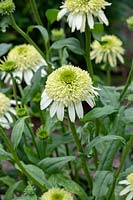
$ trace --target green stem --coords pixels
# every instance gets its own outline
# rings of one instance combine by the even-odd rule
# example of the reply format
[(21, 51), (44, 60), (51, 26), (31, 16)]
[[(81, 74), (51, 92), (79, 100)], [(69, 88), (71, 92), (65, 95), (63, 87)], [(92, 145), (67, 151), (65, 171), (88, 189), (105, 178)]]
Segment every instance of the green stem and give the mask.
[(110, 66), (107, 66), (107, 85), (110, 86), (111, 84), (111, 73)]
[(16, 102), (16, 106), (18, 106), (17, 94), (16, 83), (15, 79), (14, 78), (12, 73), (10, 73), (11, 79), (12, 79), (13, 89), (14, 98)]
[[(78, 150), (79, 152), (84, 153), (81, 142), (78, 136), (76, 131), (75, 124), (73, 123), (69, 120), (72, 133), (74, 139)], [(82, 169), (83, 167), (84, 172), (88, 182), (90, 189), (92, 188), (92, 182), (89, 170), (87, 163), (85, 159), (81, 157)]]
[(40, 184), (40, 182), (39, 182), (33, 177), (32, 177), (24, 167), (19, 158), (17, 154), (12, 145), (3, 129), (0, 127), (0, 133), (9, 151), (12, 153), (14, 161), (15, 161), (17, 165), (22, 171), (25, 175), (27, 177), (30, 179), (38, 186), (42, 189), (44, 190), (45, 188), (46, 190), (45, 186)]
[(46, 58), (44, 54), (36, 44), (29, 36), (29, 35), (24, 32), (16, 23), (14, 18), (12, 14), (9, 15), (9, 16), (11, 23), (12, 27), (24, 38), (25, 38), (26, 42), (27, 40), (28, 42), (29, 43), (35, 47), (36, 49), (45, 60), (46, 60)]
[(30, 0), (30, 5), (31, 3), (32, 10), (34, 14), (35, 19), (38, 25), (42, 25), (43, 26), (42, 20), (41, 19), (37, 8), (36, 1), (34, 0)]
[(123, 98), (128, 88), (131, 83), (133, 75), (133, 61), (132, 63), (131, 70), (130, 70), (127, 80), (126, 84), (120, 95), (120, 101), (124, 99)]
[(87, 25), (85, 31), (85, 36), (86, 50), (86, 61), (88, 72), (89, 72), (92, 79), (93, 81), (93, 69), (90, 57), (90, 49), (91, 45), (90, 47), (91, 43), (91, 32), (89, 27)]
[(124, 151), (122, 157), (119, 167), (116, 172), (115, 175), (111, 190), (110, 191), (109, 197), (108, 200), (111, 200), (111, 198), (113, 194), (117, 180), (118, 177), (123, 167), (128, 154), (133, 144), (133, 137), (132, 135), (129, 141), (126, 146)]

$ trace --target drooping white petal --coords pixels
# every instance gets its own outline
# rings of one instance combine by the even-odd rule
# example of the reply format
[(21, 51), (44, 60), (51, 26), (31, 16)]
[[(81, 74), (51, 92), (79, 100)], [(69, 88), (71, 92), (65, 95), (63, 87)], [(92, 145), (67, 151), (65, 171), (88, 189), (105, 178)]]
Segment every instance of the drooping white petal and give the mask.
[(127, 185), (131, 184), (126, 180), (121, 180), (123, 181), (119, 181), (119, 184), (123, 184)]
[(123, 65), (124, 61), (124, 60), (122, 56), (118, 53), (117, 52), (117, 56), (119, 60)]
[(57, 109), (57, 118), (61, 121), (63, 121), (64, 115), (64, 105), (60, 102), (59, 104), (58, 102)]
[(68, 12), (67, 8), (64, 8), (60, 10), (57, 16), (57, 21), (58, 21)]
[(92, 14), (87, 14), (87, 18), (88, 24), (91, 30), (92, 29), (94, 28), (94, 20)]
[(0, 119), (0, 125), (4, 128), (9, 129), (10, 127), (8, 122), (6, 118), (2, 117)]
[(16, 110), (14, 108), (10, 107), (9, 110), (12, 114), (16, 115)]
[(10, 113), (6, 112), (5, 115), (9, 122), (10, 123), (14, 122), (13, 121), (12, 117), (11, 117)]
[(82, 25), (80, 29), (80, 32), (84, 32), (85, 30), (86, 19), (86, 15), (84, 13), (82, 16)]
[(28, 70), (24, 71), (24, 79), (27, 85), (30, 85), (31, 84), (31, 80), (33, 76), (33, 74), (32, 70)]
[(130, 193), (130, 185), (128, 186), (120, 192), (120, 196), (122, 196), (128, 193), (129, 191)]
[[(7, 83), (8, 83), (11, 77), (10, 78), (10, 74), (7, 74), (5, 77), (4, 82)], [(12, 82), (12, 81), (11, 80), (11, 82)], [(11, 85), (11, 84), (10, 83), (10, 85)]]
[(68, 111), (69, 117), (72, 123), (73, 122), (75, 121), (75, 111), (73, 103), (71, 103), (68, 107)]
[(133, 192), (130, 192), (126, 199), (127, 200), (132, 200), (133, 198)]
[(53, 117), (57, 111), (58, 103), (59, 102), (54, 101), (50, 107), (50, 116)]
[(90, 106), (91, 107), (93, 108), (95, 104), (94, 99), (93, 97), (88, 96), (86, 100), (86, 101)]
[(81, 102), (73, 104), (75, 105), (75, 109), (77, 114), (79, 118), (82, 118), (83, 116), (83, 107)]
[(82, 25), (82, 14), (78, 14), (76, 18), (76, 26), (77, 30), (81, 30), (80, 29)]
[(13, 71), (13, 76), (16, 78), (17, 82), (17, 83), (21, 83), (22, 82), (23, 72), (21, 71), (15, 71), (14, 73)]
[(52, 101), (52, 99), (50, 99), (49, 97), (45, 99), (43, 98), (41, 99), (40, 106), (41, 110), (43, 110), (49, 106)]
[(98, 13), (98, 15), (102, 22), (108, 26), (109, 24), (108, 20), (103, 11), (101, 9)]

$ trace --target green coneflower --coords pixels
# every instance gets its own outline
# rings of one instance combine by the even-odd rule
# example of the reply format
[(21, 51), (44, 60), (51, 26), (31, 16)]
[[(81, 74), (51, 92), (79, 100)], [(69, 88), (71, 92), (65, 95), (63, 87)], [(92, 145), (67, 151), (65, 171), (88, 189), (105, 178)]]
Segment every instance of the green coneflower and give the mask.
[(133, 16), (132, 16), (128, 18), (127, 21), (127, 22), (129, 29), (133, 30)]
[(82, 101), (86, 101), (92, 108), (95, 104), (94, 98), (98, 95), (97, 88), (93, 87), (91, 78), (88, 72), (85, 71), (79, 68), (72, 65), (64, 65), (53, 72), (49, 75), (46, 84), (45, 89), (42, 94), (41, 99), (41, 104), (40, 102), (41, 108), (42, 110), (46, 108), (50, 105), (50, 116), (52, 117), (56, 114), (57, 114), (57, 118), (61, 121), (63, 120), (64, 116), (64, 108), (67, 107), (70, 120), (73, 122), (75, 121), (75, 112), (79, 118), (83, 118), (83, 112)]
[(13, 61), (7, 60), (5, 57), (3, 62), (3, 60), (0, 60), (0, 70), (6, 72), (10, 72), (14, 71), (17, 67), (16, 63)]
[[(19, 45), (10, 50), (10, 51), (7, 56), (7, 61), (12, 61), (16, 63), (16, 69), (13, 73), (13, 75), (15, 78), (19, 78), (16, 80), (20, 83), (21, 83), (23, 79), (27, 85), (29, 85), (31, 84), (31, 80), (33, 76), (34, 72), (36, 72), (39, 68), (40, 67), (44, 65), (47, 65), (46, 62), (33, 46), (29, 44), (21, 44), (23, 45)], [(2, 77), (3, 79), (6, 75), (6, 82), (8, 82), (10, 78), (10, 75), (5, 73), (4, 73)], [(46, 74), (47, 73), (43, 70), (42, 74)]]
[(13, 1), (14, 0), (1, 0), (0, 3), (0, 14), (3, 15), (9, 15), (9, 14), (14, 12), (15, 10), (15, 5)]
[(124, 54), (124, 50), (122, 46), (122, 42), (119, 38), (114, 35), (106, 35), (102, 37), (100, 42), (95, 40), (92, 44), (91, 46), (92, 50), (90, 54), (91, 58), (91, 59), (95, 59), (95, 62), (98, 63), (104, 62), (105, 64), (109, 63), (111, 67), (113, 67), (117, 66), (117, 59), (122, 63), (124, 63), (123, 54)]
[(8, 128), (6, 129), (10, 128), (10, 123), (14, 122), (13, 121), (11, 113), (12, 114), (14, 114), (15, 116), (16, 113), (14, 108), (10, 106), (12, 105), (10, 104), (15, 104), (15, 101), (14, 100), (10, 100), (7, 96), (2, 93), (0, 93), (0, 125), (4, 128)]
[(123, 180), (119, 182), (119, 184), (123, 184), (128, 186), (123, 190), (120, 192), (120, 196), (127, 195), (125, 194), (129, 193), (125, 200), (132, 200), (133, 198), (133, 173), (132, 173), (128, 175), (126, 180)]
[(73, 200), (73, 198), (71, 194), (63, 189), (57, 188), (51, 188), (53, 189), (49, 189), (48, 192), (44, 193), (40, 199), (41, 200)]
[(106, 6), (110, 6), (111, 4), (104, 0), (66, 0), (61, 7), (61, 11), (59, 11), (57, 18), (57, 20), (60, 20), (66, 13), (68, 16), (67, 20), (69, 25), (72, 29), (72, 33), (73, 31), (74, 33), (75, 29), (80, 30), (80, 32), (84, 32), (85, 31), (86, 21), (91, 29), (95, 28), (94, 27), (94, 17), (98, 17), (99, 21), (108, 25), (108, 21), (103, 11), (104, 10)]

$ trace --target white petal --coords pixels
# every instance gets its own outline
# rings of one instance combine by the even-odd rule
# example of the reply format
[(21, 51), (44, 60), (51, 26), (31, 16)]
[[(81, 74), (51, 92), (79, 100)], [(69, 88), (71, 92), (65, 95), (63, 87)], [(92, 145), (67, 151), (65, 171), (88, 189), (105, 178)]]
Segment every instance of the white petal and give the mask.
[(69, 119), (70, 117), (71, 122), (74, 122), (75, 120), (75, 111), (73, 103), (71, 103), (68, 107)]
[(86, 14), (82, 15), (82, 25), (80, 29), (80, 32), (84, 32), (85, 31), (86, 19), (86, 15), (84, 15)]
[(16, 112), (14, 108), (10, 107), (9, 111), (15, 115), (16, 115)]
[(89, 24), (90, 29), (93, 29), (94, 27), (94, 20), (92, 14), (87, 14), (88, 26)]
[(126, 199), (127, 200), (133, 200), (133, 192), (130, 192)]
[(95, 104), (94, 99), (94, 97), (90, 96), (92, 97), (88, 96), (86, 100), (86, 101), (90, 106), (91, 107), (93, 108)]
[(77, 30), (81, 30), (80, 29), (82, 25), (82, 14), (78, 14), (76, 18), (76, 24)]
[(33, 74), (32, 70), (26, 70), (28, 71), (24, 71), (24, 79), (27, 85), (30, 85), (31, 84), (31, 80), (33, 76)]
[(13, 120), (11, 116), (7, 111), (5, 114), (5, 115), (7, 118), (10, 124), (11, 122), (12, 124)]
[(57, 111), (58, 103), (54, 101), (51, 106), (50, 109), (50, 116), (53, 117)]
[(63, 9), (61, 9), (58, 14), (57, 17), (57, 21), (58, 21), (69, 11), (65, 8)]
[(129, 191), (130, 193), (130, 185), (128, 186), (120, 192), (120, 196), (127, 194)]
[(126, 180), (121, 180), (123, 181), (119, 181), (119, 184), (123, 184), (127, 185), (131, 184)]
[(105, 23), (108, 27), (109, 23), (108, 20), (103, 11), (101, 9), (98, 13), (99, 18), (101, 19), (103, 23)]
[(75, 109), (77, 114), (79, 118), (82, 118), (83, 116), (83, 107), (81, 102), (78, 103), (73, 105), (75, 105)]
[(22, 82), (23, 72), (21, 71), (15, 71), (14, 73), (13, 71), (13, 76), (17, 79), (17, 83), (21, 83)]
[(6, 118), (2, 117), (0, 119), (0, 125), (4, 128), (9, 129), (10, 127), (8, 122)]
[(119, 60), (123, 65), (124, 61), (124, 60), (122, 56), (118, 53), (117, 52), (117, 56)]
[(61, 121), (63, 121), (64, 115), (64, 105), (62, 103), (58, 103), (57, 110), (57, 118)]
[(52, 101), (52, 99), (50, 99), (49, 97), (45, 99), (43, 98), (41, 99), (40, 106), (41, 110), (43, 110), (49, 106)]

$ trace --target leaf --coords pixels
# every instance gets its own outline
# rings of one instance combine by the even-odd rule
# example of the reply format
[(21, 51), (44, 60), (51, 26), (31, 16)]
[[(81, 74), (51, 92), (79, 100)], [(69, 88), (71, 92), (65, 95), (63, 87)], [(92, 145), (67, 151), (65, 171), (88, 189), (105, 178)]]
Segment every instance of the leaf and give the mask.
[(49, 181), (48, 179), (50, 187), (60, 187), (58, 186), (62, 187), (68, 191), (77, 195), (82, 200), (89, 200), (89, 197), (88, 196), (82, 187), (75, 182), (71, 180), (67, 179), (61, 175), (59, 174), (55, 175), (52, 175), (49, 179)]
[(104, 27), (103, 24), (99, 23), (96, 23), (94, 27), (94, 29), (92, 29), (92, 34), (95, 40), (100, 40), (101, 37), (104, 31)]
[(1, 144), (0, 145), (0, 160), (12, 160), (12, 154), (9, 153), (4, 150)]
[(19, 144), (22, 137), (22, 135), (24, 131), (25, 123), (25, 119), (29, 117), (27, 116), (24, 117), (19, 119), (18, 119), (15, 124), (13, 128), (13, 130), (11, 136), (11, 141), (15, 149), (17, 148), (18, 144)]
[(107, 105), (103, 107), (97, 107), (95, 108), (84, 116), (81, 120), (81, 121), (85, 122), (86, 121), (95, 119), (106, 116), (110, 115), (110, 114), (118, 112), (118, 108), (117, 110), (115, 107), (108, 105)]
[(57, 18), (58, 10), (57, 9), (48, 9), (45, 14), (47, 18), (47, 20), (51, 23), (49, 24), (53, 24), (56, 20)]
[(127, 124), (131, 124), (132, 123), (133, 125), (133, 108), (129, 108), (125, 110), (125, 123)]
[(64, 39), (57, 41), (52, 44), (51, 49), (60, 49), (66, 47), (70, 50), (76, 54), (80, 55), (84, 55), (84, 53), (83, 49), (81, 49), (80, 43), (78, 39), (72, 37), (70, 38)]
[(48, 32), (47, 32), (46, 28), (42, 27), (44, 26), (38, 25), (31, 25), (33, 26), (29, 26), (27, 32), (28, 33), (33, 31), (33, 29), (38, 29), (40, 32), (46, 44), (48, 42), (49, 38)]
[(12, 46), (12, 44), (2, 43), (0, 45), (0, 57), (7, 53), (8, 51)]
[(99, 143), (106, 142), (111, 142), (113, 140), (120, 140), (124, 145), (126, 141), (125, 140), (123, 137), (114, 135), (108, 135), (106, 136), (99, 136), (97, 137), (93, 140), (87, 145), (87, 151), (89, 152), (92, 148), (97, 146)]
[(4, 184), (9, 186), (14, 184), (15, 183), (15, 179), (12, 178), (8, 176), (4, 176), (6, 177), (0, 177), (0, 182), (3, 182)]
[(38, 166), (44, 170), (44, 171), (48, 173), (52, 173), (56, 172), (57, 174), (57, 170), (61, 170), (61, 167), (62, 169), (64, 165), (71, 161), (75, 160), (77, 158), (74, 156), (66, 156), (64, 157), (50, 158), (51, 157), (47, 158), (46, 158), (42, 160), (38, 163)]
[(21, 185), (23, 181), (19, 181), (15, 183), (9, 187), (5, 194), (4, 199), (5, 200), (11, 200), (13, 197), (14, 191)]
[(110, 184), (111, 185), (113, 181), (113, 173), (109, 171), (97, 171), (95, 177), (95, 179), (93, 185), (93, 191), (92, 191), (94, 196), (95, 196), (97, 200), (101, 199), (101, 197), (105, 197), (107, 195), (109, 188)]

